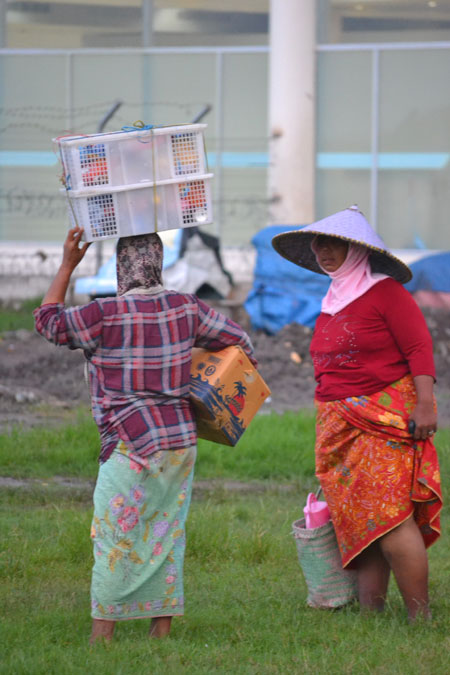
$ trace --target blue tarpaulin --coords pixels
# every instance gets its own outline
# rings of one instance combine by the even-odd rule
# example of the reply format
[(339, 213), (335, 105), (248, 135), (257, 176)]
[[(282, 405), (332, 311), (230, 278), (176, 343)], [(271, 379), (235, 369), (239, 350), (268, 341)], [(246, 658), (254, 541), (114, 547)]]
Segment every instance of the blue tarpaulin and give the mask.
[(275, 235), (300, 228), (301, 226), (272, 225), (259, 231), (252, 240), (257, 252), (253, 286), (245, 303), (245, 308), (250, 318), (252, 327), (257, 330), (263, 330), (271, 334), (275, 334), (288, 324), (295, 323), (313, 327), (320, 312), (321, 301), (327, 291), (330, 281), (328, 277), (302, 268), (283, 258), (272, 248), (271, 241)]
[(411, 264), (410, 268), (413, 274), (413, 279), (404, 286), (412, 293), (424, 290), (438, 292), (450, 292), (450, 252), (442, 252), (444, 253), (435, 254), (424, 257)]

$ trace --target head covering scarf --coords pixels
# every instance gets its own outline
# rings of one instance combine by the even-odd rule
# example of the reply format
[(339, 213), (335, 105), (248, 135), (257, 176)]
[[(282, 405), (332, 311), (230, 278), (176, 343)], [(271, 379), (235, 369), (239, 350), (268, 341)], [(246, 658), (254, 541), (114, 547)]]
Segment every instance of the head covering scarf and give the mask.
[[(324, 268), (319, 265), (323, 271), (327, 273), (332, 280), (327, 292), (322, 301), (322, 312), (332, 315), (334, 315), (356, 299), (361, 296), (377, 283), (386, 278), (390, 278), (386, 274), (376, 273), (372, 273), (369, 261), (369, 252), (367, 248), (361, 245), (349, 243), (346, 259), (336, 271), (332, 272), (327, 272)], [(310, 246), (315, 254), (315, 238)]]
[(157, 233), (147, 234), (120, 238), (117, 243), (117, 261), (116, 265), (117, 277), (117, 295), (121, 296), (130, 292), (144, 293), (149, 292), (156, 292), (162, 288), (163, 242)]

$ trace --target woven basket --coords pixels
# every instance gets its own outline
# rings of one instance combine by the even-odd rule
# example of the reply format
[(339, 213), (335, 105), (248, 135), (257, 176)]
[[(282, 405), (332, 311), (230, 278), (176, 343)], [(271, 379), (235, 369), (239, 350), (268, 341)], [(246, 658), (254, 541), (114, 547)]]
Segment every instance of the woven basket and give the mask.
[(307, 604), (312, 607), (319, 608), (337, 608), (349, 603), (357, 597), (357, 583), (356, 572), (343, 569), (334, 529), (331, 521), (320, 527), (312, 529), (305, 528), (305, 518), (293, 522), (293, 534), (296, 543), (299, 560), (308, 590)]

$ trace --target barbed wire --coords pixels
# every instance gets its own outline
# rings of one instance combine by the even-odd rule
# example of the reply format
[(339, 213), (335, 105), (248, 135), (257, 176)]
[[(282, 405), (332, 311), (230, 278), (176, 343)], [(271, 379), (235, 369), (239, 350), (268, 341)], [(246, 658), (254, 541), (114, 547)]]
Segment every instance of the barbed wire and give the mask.
[(0, 214), (21, 216), (46, 217), (51, 219), (63, 216), (67, 210), (67, 206), (65, 200), (57, 193), (39, 192), (24, 188), (20, 186), (14, 186), (6, 190), (0, 190)]
[[(14, 186), (6, 190), (0, 190), (0, 214), (5, 215), (43, 217), (51, 219), (65, 217), (67, 213), (67, 204), (63, 196), (57, 193), (37, 191), (30, 189), (25, 189), (21, 186)], [(220, 212), (224, 219), (240, 217), (261, 216), (266, 213), (270, 203), (268, 199), (260, 195), (250, 195), (243, 198), (238, 195), (231, 195), (225, 199), (213, 200), (213, 206)]]
[[(37, 140), (37, 138), (42, 139), (42, 134), (45, 133), (45, 142), (49, 143), (51, 138), (56, 137), (62, 133), (72, 135), (94, 133), (99, 120), (85, 121), (83, 122), (84, 130), (81, 123), (71, 129), (67, 129), (63, 122), (57, 126), (48, 126), (35, 122), (12, 122), (0, 127), (0, 136), (5, 135), (12, 131), (16, 132), (20, 139), (21, 150), (27, 142), (31, 143)], [(208, 141), (210, 145), (216, 144), (219, 140), (224, 144), (228, 144), (240, 150), (251, 148), (261, 149), (265, 150), (269, 138), (265, 136), (258, 137), (244, 138), (237, 136), (218, 136), (211, 133), (208, 137)], [(117, 121), (116, 130), (119, 129), (129, 121), (125, 116)], [(40, 132), (38, 137), (30, 133), (30, 129)], [(27, 130), (27, 137), (23, 134), (23, 130)], [(28, 151), (33, 149), (27, 146)]]
[[(27, 143), (27, 135), (30, 140), (36, 133), (44, 134), (48, 137), (53, 137), (62, 132), (71, 134), (82, 133), (95, 133), (103, 113), (111, 109), (117, 101), (106, 100), (101, 102), (79, 106), (73, 106), (70, 110), (62, 106), (39, 105), (23, 106), (0, 106), (0, 136), (20, 134), (21, 147)], [(148, 109), (152, 116), (151, 120), (146, 119), (145, 123), (167, 123), (162, 119), (156, 119), (158, 114), (162, 116), (165, 111), (169, 110), (183, 112), (182, 118), (177, 122), (188, 122), (199, 109), (205, 105), (205, 101), (191, 101), (183, 103), (171, 101), (128, 101), (123, 104), (123, 108), (113, 117), (115, 129), (134, 123), (133, 115), (138, 118)], [(268, 136), (252, 136), (248, 138), (237, 135), (220, 136), (220, 140), (224, 143), (238, 143), (245, 146), (263, 147), (267, 144)], [(218, 137), (208, 131), (209, 142), (217, 143)], [(67, 129), (67, 120), (72, 120), (73, 129)], [(123, 111), (134, 111), (132, 115)], [(50, 121), (55, 120), (57, 125)], [(13, 136), (10, 140), (16, 140)]]
[[(94, 104), (79, 106), (75, 106), (70, 109), (60, 106), (35, 106), (37, 105), (15, 107), (5, 106), (0, 106), (0, 118), (11, 119), (23, 118), (27, 120), (54, 119), (82, 119), (87, 116), (94, 121), (97, 126), (103, 114), (112, 108), (118, 101), (105, 101)], [(146, 110), (168, 110), (183, 111), (183, 114), (191, 118), (196, 111), (205, 106), (205, 102), (197, 101), (182, 103), (167, 101), (152, 102), (148, 101), (131, 102), (127, 101), (122, 103), (126, 110), (134, 110), (139, 117)], [(115, 115), (115, 120), (122, 120), (130, 125), (129, 115), (125, 115), (121, 112)], [(10, 128), (8, 124), (2, 128)]]
[[(19, 106), (16, 107), (0, 105), (0, 115), (5, 115), (12, 114), (16, 116), (35, 116), (40, 114), (44, 114), (47, 116), (57, 116), (66, 115), (68, 111), (67, 107), (51, 105), (41, 105)], [(86, 112), (90, 112), (96, 109), (102, 110), (111, 108), (115, 101), (104, 101), (94, 104), (79, 106), (75, 106), (70, 110), (74, 114), (82, 114)]]
[[(51, 231), (61, 233), (59, 240), (63, 240), (69, 221), (66, 202), (58, 195), (35, 193), (29, 190), (25, 191), (17, 188), (0, 192), (0, 215), (4, 214), (14, 219), (14, 233), (18, 240), (29, 238), (30, 232), (34, 232), (31, 238), (37, 243), (32, 249), (16, 251), (0, 247), (0, 277), (28, 276), (49, 277), (55, 274), (61, 260), (61, 251), (47, 251), (45, 238), (39, 242), (38, 229), (39, 221), (45, 220)], [(244, 223), (248, 232), (248, 245), (252, 235), (260, 229), (262, 223), (266, 223), (269, 204), (269, 200), (256, 194), (245, 198), (235, 196), (215, 202), (214, 209), (220, 210), (223, 230)], [(92, 254), (84, 259), (77, 272), (79, 276), (95, 274), (96, 268), (95, 256)]]
[[(7, 114), (11, 113), (17, 115), (23, 114), (29, 116), (35, 115), (41, 112), (46, 115), (66, 115), (70, 112), (72, 114), (80, 114), (96, 110), (107, 111), (118, 101), (116, 100), (108, 100), (81, 106), (74, 106), (69, 110), (64, 106), (51, 105), (9, 106), (4, 106), (0, 105), (0, 114)], [(123, 101), (124, 106), (137, 108), (155, 108), (162, 107), (188, 110), (195, 109), (206, 105), (205, 101), (176, 102), (172, 101), (157, 101), (141, 100), (139, 101)]]

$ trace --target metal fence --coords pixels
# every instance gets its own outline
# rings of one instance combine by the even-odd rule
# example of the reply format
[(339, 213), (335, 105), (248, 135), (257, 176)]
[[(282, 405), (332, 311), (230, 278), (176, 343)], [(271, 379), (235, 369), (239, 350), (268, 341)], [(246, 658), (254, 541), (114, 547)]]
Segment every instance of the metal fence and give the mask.
[[(248, 245), (254, 233), (268, 224), (267, 175), (269, 164), (269, 146), (267, 118), (269, 47), (214, 47), (204, 48), (98, 49), (62, 50), (0, 50), (0, 76), (3, 83), (0, 105), (0, 242), (60, 242), (67, 219), (65, 203), (58, 193), (58, 163), (50, 138), (67, 133), (93, 133), (117, 99), (123, 103), (108, 124), (109, 131), (141, 119), (147, 123), (172, 124), (190, 121), (206, 104), (211, 106), (206, 137), (210, 168), (215, 173), (214, 186), (215, 229), (225, 245)], [(448, 131), (450, 42), (418, 43), (322, 45), (317, 46), (317, 137), (316, 214), (318, 218), (357, 201), (390, 247), (450, 248), (450, 228), (446, 225), (450, 205), (450, 135)]]

